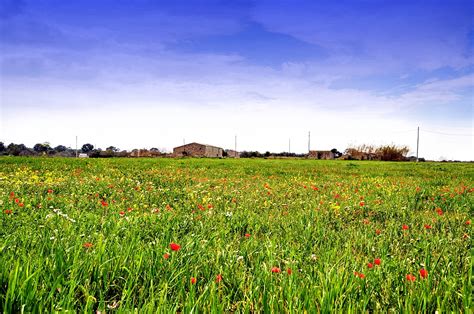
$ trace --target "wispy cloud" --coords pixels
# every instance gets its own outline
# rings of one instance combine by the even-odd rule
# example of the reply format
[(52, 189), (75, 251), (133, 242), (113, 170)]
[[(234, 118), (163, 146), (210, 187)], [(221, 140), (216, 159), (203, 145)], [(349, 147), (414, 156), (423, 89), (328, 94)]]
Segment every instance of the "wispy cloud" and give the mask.
[[(461, 9), (463, 1), (449, 7), (429, 2), (430, 11), (419, 4), (405, 3), (383, 7), (372, 5), (368, 2), (324, 5), (307, 2), (283, 3), (262, 1), (237, 3), (229, 6), (216, 2), (203, 6), (180, 1), (162, 6), (145, 1), (133, 5), (113, 2), (90, 3), (64, 2), (31, 1), (2, 19), (2, 53), (0, 57), (2, 85), (2, 140), (24, 142), (30, 145), (46, 140), (67, 145), (75, 135), (100, 146), (113, 145), (125, 148), (160, 146), (170, 149), (185, 139), (231, 146), (235, 133), (239, 134), (240, 149), (284, 151), (291, 136), (293, 150), (301, 152), (307, 150), (306, 135), (310, 129), (314, 134), (314, 147), (343, 149), (350, 143), (399, 143), (414, 146), (414, 131), (417, 125), (446, 133), (465, 134), (472, 131), (472, 56), (466, 53), (470, 23)], [(424, 146), (422, 153), (429, 158), (439, 157), (472, 159), (472, 137), (442, 138), (434, 144)]]

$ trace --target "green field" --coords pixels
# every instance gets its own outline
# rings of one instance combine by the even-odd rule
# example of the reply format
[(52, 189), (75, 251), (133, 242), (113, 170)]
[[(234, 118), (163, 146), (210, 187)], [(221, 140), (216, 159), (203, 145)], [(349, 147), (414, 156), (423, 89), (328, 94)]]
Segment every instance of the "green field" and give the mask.
[(471, 226), (474, 198), (474, 164), (366, 162), (299, 160), (120, 159), (0, 158), (0, 309), (6, 313), (23, 311), (130, 312), (294, 312), (394, 312), (470, 312), (473, 307), (472, 298)]

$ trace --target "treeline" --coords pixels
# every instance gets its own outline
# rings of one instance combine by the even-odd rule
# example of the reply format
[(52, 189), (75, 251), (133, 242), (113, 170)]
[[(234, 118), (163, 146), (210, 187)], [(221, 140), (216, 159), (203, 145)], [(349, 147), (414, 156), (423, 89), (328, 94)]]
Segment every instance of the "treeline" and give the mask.
[(299, 158), (303, 158), (307, 157), (307, 154), (299, 154), (286, 152), (276, 153), (271, 153), (268, 151), (264, 153), (261, 153), (257, 151), (244, 151), (239, 154), (240, 158), (261, 158), (282, 157), (288, 157)]
[[(165, 153), (157, 148), (145, 149), (135, 149), (131, 151), (121, 150), (114, 146), (109, 146), (104, 150), (100, 148), (96, 148), (90, 143), (84, 144), (76, 153), (76, 150), (66, 146), (60, 145), (53, 147), (48, 143), (37, 143), (31, 148), (21, 144), (10, 143), (7, 147), (0, 141), (0, 155), (21, 156), (44, 156), (75, 157), (79, 154), (92, 158), (129, 157), (173, 157), (173, 155)], [(399, 161), (415, 161), (417, 157), (407, 155), (410, 149), (406, 146), (388, 145), (379, 146), (365, 145), (366, 144), (347, 148), (343, 154), (334, 148), (330, 151), (331, 155), (322, 159), (366, 160)], [(237, 154), (242, 158), (320, 158), (304, 154), (299, 154), (286, 152), (274, 153), (269, 152), (261, 153), (257, 151), (244, 151)], [(224, 151), (224, 157), (227, 157), (227, 151)], [(425, 158), (419, 158), (420, 161), (425, 161)]]
[(0, 142), (0, 155), (21, 156), (46, 156), (69, 157), (76, 157), (77, 154), (87, 154), (88, 157), (93, 158), (127, 157), (150, 157), (167, 155), (156, 148), (153, 148), (149, 150), (143, 149), (135, 149), (130, 152), (125, 150), (121, 150), (113, 146), (109, 146), (104, 150), (100, 148), (95, 148), (91, 143), (84, 144), (76, 153), (76, 150), (66, 146), (60, 145), (53, 147), (48, 143), (39, 143), (30, 148), (23, 144), (10, 143), (7, 147), (3, 142)]

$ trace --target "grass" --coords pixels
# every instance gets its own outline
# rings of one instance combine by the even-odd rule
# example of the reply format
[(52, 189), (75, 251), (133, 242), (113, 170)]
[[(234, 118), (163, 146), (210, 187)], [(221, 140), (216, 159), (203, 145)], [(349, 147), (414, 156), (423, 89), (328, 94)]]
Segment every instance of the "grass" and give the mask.
[[(472, 308), (471, 219), (473, 210), (474, 168), (472, 164), (356, 162), (295, 160), (120, 159), (0, 158), (0, 266), (0, 309), (4, 312), (48, 312), (68, 310), (82, 312), (245, 312), (379, 312), (469, 312)], [(170, 250), (171, 242), (181, 245), (178, 251)], [(423, 268), (428, 274), (424, 279), (418, 272)], [(415, 281), (406, 280), (409, 274), (414, 276)], [(373, 264), (376, 258), (381, 260), (380, 265)], [(281, 272), (271, 272), (275, 266)]]

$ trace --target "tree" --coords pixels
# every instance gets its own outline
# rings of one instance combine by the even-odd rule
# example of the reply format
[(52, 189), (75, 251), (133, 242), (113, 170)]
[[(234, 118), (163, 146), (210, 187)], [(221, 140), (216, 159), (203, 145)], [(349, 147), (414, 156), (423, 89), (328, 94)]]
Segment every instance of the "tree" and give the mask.
[(83, 153), (87, 153), (91, 152), (94, 148), (95, 147), (91, 144), (87, 143), (88, 144), (84, 144), (81, 149), (81, 150)]
[(335, 148), (334, 147), (331, 151), (334, 155), (335, 158), (338, 158), (342, 156), (342, 153), (340, 152)]
[(21, 152), (27, 150), (27, 147), (23, 144), (19, 144), (11, 143), (7, 146), (7, 150), (6, 150), (8, 155), (18, 156)]
[(0, 153), (5, 151), (6, 149), (6, 147), (5, 147), (3, 142), (0, 142)]
[(41, 143), (38, 143), (34, 145), (33, 150), (38, 153), (42, 153), (47, 151), (48, 149), (48, 147)]
[(106, 148), (106, 151), (116, 152), (120, 151), (118, 150), (120, 149), (113, 146), (110, 146)]
[(59, 145), (55, 147), (54, 150), (54, 151), (58, 153), (66, 151), (67, 149), (66, 147), (62, 145)]

